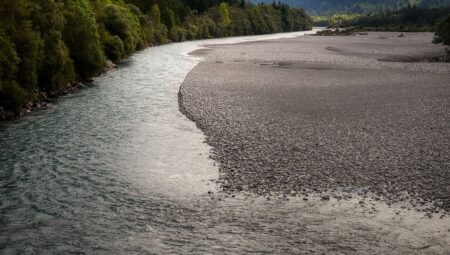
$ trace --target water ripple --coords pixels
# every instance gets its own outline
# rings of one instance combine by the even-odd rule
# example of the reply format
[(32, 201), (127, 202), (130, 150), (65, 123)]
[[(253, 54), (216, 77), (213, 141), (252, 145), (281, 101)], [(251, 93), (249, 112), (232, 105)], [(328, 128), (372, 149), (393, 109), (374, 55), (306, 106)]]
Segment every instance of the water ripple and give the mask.
[[(209, 148), (203, 142), (203, 134), (178, 111), (177, 91), (185, 76), (198, 60), (186, 54), (206, 43), (229, 43), (251, 39), (245, 38), (228, 38), (216, 40), (181, 43), (152, 48), (140, 52), (125, 62), (116, 70), (99, 77), (87, 88), (62, 98), (53, 106), (0, 126), (0, 254), (66, 253), (71, 254), (211, 254), (338, 253), (371, 254), (393, 250), (414, 253), (416, 246), (396, 246), (399, 236), (408, 225), (391, 226), (389, 222), (380, 225), (380, 220), (366, 218), (353, 204), (337, 209), (327, 204), (278, 200), (269, 201), (247, 198), (225, 199), (207, 195), (207, 190), (215, 191), (215, 183), (209, 180), (217, 178), (217, 169), (209, 158)], [(430, 241), (432, 247), (421, 251), (443, 252), (445, 243), (439, 240)], [(432, 239), (434, 235), (429, 230), (417, 233), (422, 239), (415, 240), (415, 244)], [(266, 39), (298, 35), (298, 34), (253, 37), (253, 39)]]

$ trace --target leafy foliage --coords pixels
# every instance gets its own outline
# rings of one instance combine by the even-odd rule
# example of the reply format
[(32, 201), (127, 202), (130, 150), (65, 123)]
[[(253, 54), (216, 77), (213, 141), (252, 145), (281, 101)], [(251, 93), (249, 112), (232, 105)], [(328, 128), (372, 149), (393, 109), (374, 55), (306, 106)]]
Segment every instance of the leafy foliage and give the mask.
[(15, 47), (13, 43), (9, 38), (5, 37), (4, 32), (0, 30), (0, 99), (3, 105), (11, 109), (15, 110), (19, 110), (24, 101), (25, 95), (25, 91), (21, 88), (16, 80), (19, 62), (20, 60), (16, 52)]
[(57, 94), (66, 89), (77, 79), (88, 79), (104, 70), (107, 59), (117, 62), (144, 47), (168, 42), (217, 37), (267, 33), (311, 29), (312, 21), (303, 10), (291, 8), (286, 5), (252, 5), (243, 0), (196, 0), (192, 1), (178, 0), (15, 0), (13, 1), (0, 1), (0, 86), (0, 107), (19, 112), (24, 105), (37, 100), (46, 93)]
[[(337, 14), (360, 13), (379, 13), (399, 10), (408, 6), (409, 5), (423, 8), (444, 7), (450, 6), (450, 0), (282, 0), (282, 2), (286, 3), (292, 6), (304, 8), (308, 13), (316, 15), (330, 15)], [(273, 0), (251, 0), (255, 3), (272, 3)]]
[(373, 30), (408, 31), (435, 31), (436, 27), (450, 12), (450, 8), (430, 8), (432, 9), (421, 8), (414, 6), (409, 6), (398, 11), (376, 14), (361, 15), (348, 19), (343, 19), (337, 24), (329, 24), (334, 26), (346, 27), (369, 28)]
[(446, 17), (446, 19), (441, 22), (438, 26), (437, 30), (435, 34), (435, 43), (442, 43), (448, 45), (450, 45), (450, 15)]
[(103, 49), (100, 40), (97, 23), (88, 0), (64, 0), (64, 4), (65, 8), (64, 12), (65, 24), (63, 31), (63, 40), (69, 50), (70, 55), (73, 60), (76, 72), (80, 78), (85, 79), (93, 76), (99, 73), (103, 69), (105, 61)]

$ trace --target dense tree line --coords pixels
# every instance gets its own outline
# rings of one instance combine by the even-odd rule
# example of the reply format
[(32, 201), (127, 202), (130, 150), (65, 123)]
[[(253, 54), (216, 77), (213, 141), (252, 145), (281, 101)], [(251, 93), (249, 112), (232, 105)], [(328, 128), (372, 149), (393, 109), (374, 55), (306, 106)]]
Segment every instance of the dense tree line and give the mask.
[(292, 8), (286, 5), (253, 5), (243, 0), (195, 0), (191, 1), (185, 0), (5, 0), (0, 2), (0, 108), (19, 112), (26, 103), (38, 100), (46, 95), (55, 95), (64, 90), (74, 81), (87, 79), (98, 74), (104, 70), (107, 59), (116, 62), (144, 47), (168, 42), (217, 37), (258, 34), (311, 29), (312, 20), (303, 10)]
[(355, 27), (365, 29), (391, 31), (409, 31), (413, 32), (420, 31), (436, 31), (438, 24), (443, 21), (450, 12), (450, 8), (423, 8), (412, 5), (414, 6), (409, 6), (400, 10), (383, 13), (362, 15), (348, 19), (342, 18), (337, 25), (332, 23), (330, 25), (342, 27)]
[[(309, 13), (315, 15), (325, 15), (351, 13), (378, 13), (398, 10), (406, 7), (409, 5), (415, 5), (422, 8), (445, 7), (450, 6), (450, 0), (282, 0), (280, 1), (286, 3), (291, 6), (302, 7)], [(274, 0), (251, 0), (255, 3), (263, 2), (268, 3), (272, 2)]]
[(345, 28), (342, 30), (326, 30), (322, 31), (322, 35), (334, 35), (339, 33), (344, 35), (351, 34), (355, 31), (367, 30), (390, 31), (400, 31), (417, 32), (422, 31), (435, 32), (434, 43), (441, 43), (446, 45), (450, 45), (450, 7), (428, 8), (418, 7), (414, 5), (410, 5), (397, 11), (392, 11), (384, 13), (372, 14), (338, 14), (327, 16), (318, 16), (314, 17), (314, 25), (319, 26), (325, 26), (333, 28)]

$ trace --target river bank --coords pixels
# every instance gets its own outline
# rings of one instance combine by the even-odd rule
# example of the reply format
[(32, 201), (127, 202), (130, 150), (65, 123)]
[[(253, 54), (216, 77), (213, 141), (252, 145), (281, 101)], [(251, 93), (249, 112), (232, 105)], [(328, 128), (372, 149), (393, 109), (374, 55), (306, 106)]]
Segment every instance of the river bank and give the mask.
[[(47, 92), (37, 91), (35, 94), (35, 99), (29, 101), (24, 105), (22, 110), (18, 112), (12, 111), (0, 106), (0, 121), (7, 121), (12, 120), (25, 115), (33, 111), (44, 108), (53, 104), (53, 102), (62, 96), (72, 93), (86, 87), (96, 77), (91, 77), (88, 79), (79, 79), (75, 81), (68, 83), (63, 89)], [(97, 77), (117, 68), (122, 62), (126, 62), (127, 58), (116, 63), (112, 62), (111, 60), (107, 59), (104, 64), (103, 71), (98, 74)], [(168, 42), (161, 44), (151, 43), (145, 48), (133, 53), (133, 54), (137, 54), (148, 48), (159, 47), (170, 44), (179, 42), (168, 41)], [(309, 31), (301, 31), (291, 32), (292, 34), (299, 33), (314, 33), (321, 28), (316, 28)], [(273, 33), (271, 34), (263, 34), (259, 35), (247, 36), (248, 37), (255, 37), (253, 38), (276, 35), (281, 33)], [(223, 39), (227, 40), (227, 38), (232, 39), (237, 37), (232, 37), (216, 38), (214, 39), (218, 40)], [(132, 55), (127, 57), (132, 59)], [(195, 41), (203, 41), (201, 40), (192, 40)]]
[(89, 87), (63, 97), (49, 107), (0, 124), (0, 220), (2, 227), (0, 234), (0, 254), (72, 253), (97, 254), (337, 254), (449, 254), (450, 245), (448, 216), (435, 214), (430, 220), (424, 213), (402, 209), (402, 205), (387, 206), (385, 202), (367, 198), (362, 204), (359, 197), (338, 200), (331, 196), (328, 200), (310, 195), (305, 202), (304, 197), (276, 196), (265, 197), (255, 195), (225, 194), (215, 185), (219, 174), (217, 163), (208, 158), (211, 148), (204, 143), (205, 135), (180, 112), (177, 97), (180, 86), (188, 73), (197, 65), (201, 58), (187, 54), (207, 44), (223, 44), (299, 36), (305, 33), (283, 34), (232, 38), (176, 43), (142, 51), (122, 63), (119, 68), (95, 78)]
[(242, 191), (265, 196), (279, 194), (307, 198), (313, 193), (327, 200), (333, 197), (339, 199), (352, 194), (384, 200), (389, 204), (408, 201), (406, 207), (433, 213), (450, 211), (450, 174), (448, 166), (450, 151), (449, 103), (450, 91), (450, 64), (407, 61), (408, 60), (446, 54), (444, 46), (432, 45), (432, 33), (404, 33), (404, 37), (398, 37), (398, 33), (371, 32), (367, 34), (348, 37), (317, 37), (309, 36), (289, 39), (244, 43), (233, 45), (213, 45), (193, 53), (204, 57), (204, 61), (191, 71), (180, 88), (179, 96), (181, 110), (200, 127), (207, 137), (206, 142), (213, 147), (212, 158), (220, 163), (220, 182), (223, 192), (231, 194)]
[[(57, 99), (63, 96), (68, 94), (73, 93), (81, 89), (86, 87), (93, 79), (89, 79), (87, 80), (79, 80), (68, 83), (63, 89), (48, 92), (38, 91), (36, 93), (35, 99), (29, 101), (24, 105), (22, 110), (16, 113), (13, 111), (5, 109), (2, 107), (0, 107), (0, 121), (5, 121), (12, 120), (16, 118), (21, 117), (33, 111), (45, 108), (52, 105)], [(99, 74), (99, 76), (109, 71), (114, 70), (118, 66), (109, 60), (105, 61), (105, 66), (103, 72)]]

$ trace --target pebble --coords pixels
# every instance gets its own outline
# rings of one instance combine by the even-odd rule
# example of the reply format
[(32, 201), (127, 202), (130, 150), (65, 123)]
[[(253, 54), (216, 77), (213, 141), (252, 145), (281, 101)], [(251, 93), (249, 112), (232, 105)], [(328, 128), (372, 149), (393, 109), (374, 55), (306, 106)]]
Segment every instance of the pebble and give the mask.
[[(195, 67), (186, 78), (179, 91), (180, 110), (198, 125), (206, 136), (206, 141), (212, 148), (211, 158), (218, 162), (222, 190), (231, 193), (243, 190), (264, 196), (274, 193), (282, 194), (329, 193), (339, 188), (351, 187), (362, 188), (359, 192), (363, 197), (373, 193), (378, 194), (390, 205), (395, 202), (421, 198), (426, 206), (450, 211), (448, 164), (450, 157), (447, 140), (450, 130), (448, 102), (450, 93), (450, 65), (438, 63), (419, 63), (381, 62), (377, 59), (401, 50), (402, 54), (419, 54), (425, 49), (429, 51), (445, 50), (441, 46), (423, 42), (423, 36), (408, 35), (409, 45), (387, 45), (391, 40), (378, 40), (370, 35), (362, 37), (328, 38), (325, 44), (321, 38), (305, 37), (255, 43), (237, 44), (227, 48), (216, 47), (208, 52), (204, 61)], [(287, 63), (272, 67), (253, 63)], [(245, 61), (233, 61), (243, 53), (247, 53)], [(331, 53), (326, 47), (333, 47), (342, 51)], [(212, 59), (223, 59), (223, 63), (217, 65)], [(347, 200), (352, 196), (342, 195)], [(407, 192), (409, 197), (404, 196), (402, 192)], [(302, 52), (295, 55), (289, 52)], [(353, 55), (346, 54), (353, 51)]]

